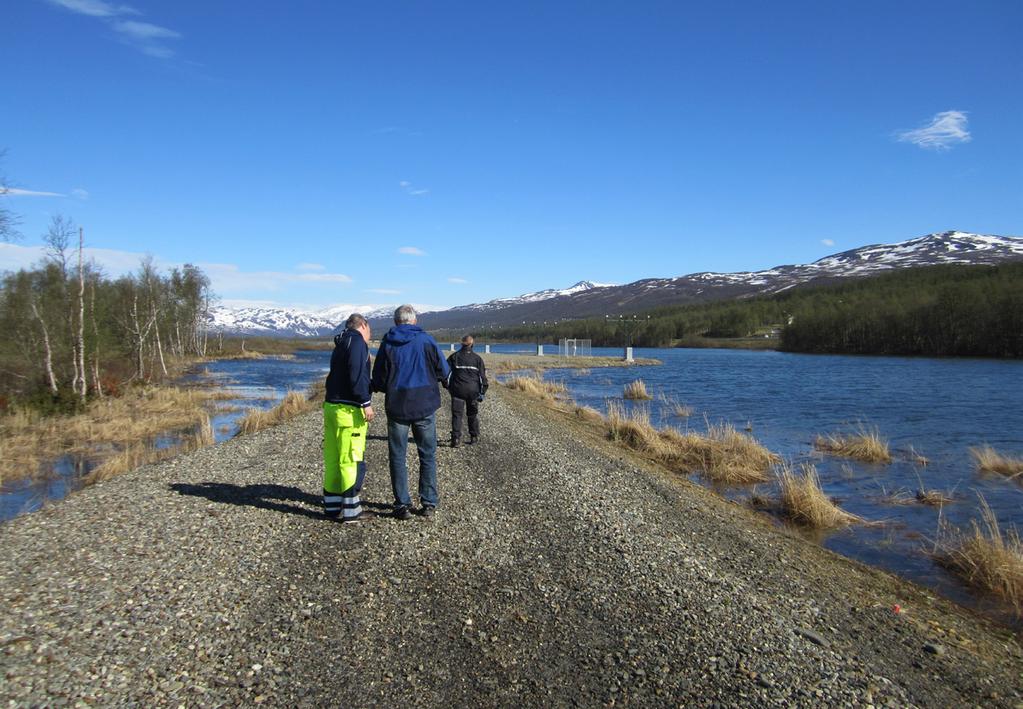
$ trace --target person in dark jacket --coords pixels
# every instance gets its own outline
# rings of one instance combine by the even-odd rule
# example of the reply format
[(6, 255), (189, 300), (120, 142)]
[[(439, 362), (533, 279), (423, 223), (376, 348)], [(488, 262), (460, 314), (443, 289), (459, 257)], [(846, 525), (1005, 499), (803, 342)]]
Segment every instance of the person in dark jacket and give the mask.
[(461, 341), (462, 348), (449, 356), (447, 360), (451, 373), (447, 385), (451, 398), (451, 447), (459, 447), (462, 434), (462, 419), (467, 413), (469, 437), (468, 444), (475, 444), (481, 435), (478, 416), (479, 404), (483, 400), (489, 385), (486, 375), (483, 359), (473, 351), (474, 338), (470, 335), (465, 335)]
[(385, 392), (385, 410), (388, 422), (388, 445), (389, 467), (394, 498), (394, 514), (399, 520), (411, 517), (411, 499), (409, 494), (406, 455), (409, 428), (411, 428), (417, 448), (420, 466), (418, 490), (423, 516), (431, 516), (438, 503), (436, 460), (436, 412), (441, 403), (438, 382), (447, 380), (450, 371), (433, 337), (416, 325), (417, 315), (412, 305), (403, 305), (395, 310), (394, 325), (383, 338), (373, 367), (371, 386), (374, 391)]
[(369, 352), (370, 326), (362, 315), (352, 314), (346, 322), (346, 329), (336, 337), (325, 387), (324, 416), (324, 468), (323, 501), (325, 515), (336, 518), (340, 513), (344, 522), (357, 522), (364, 519), (359, 496), (366, 472), (364, 457), (368, 424), (375, 416), (371, 403)]

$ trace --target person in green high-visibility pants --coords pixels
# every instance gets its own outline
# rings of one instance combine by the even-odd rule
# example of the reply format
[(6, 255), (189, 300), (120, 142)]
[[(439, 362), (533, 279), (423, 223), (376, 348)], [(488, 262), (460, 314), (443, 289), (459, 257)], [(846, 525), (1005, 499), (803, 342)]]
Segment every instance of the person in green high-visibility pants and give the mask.
[(370, 390), (369, 350), (370, 329), (365, 317), (353, 313), (346, 322), (346, 329), (335, 338), (335, 346), (325, 387), (323, 452), (324, 456), (323, 500), (325, 515), (334, 518), (340, 516), (343, 522), (358, 522), (366, 518), (361, 506), (360, 494), (366, 471), (364, 459), (369, 422), (374, 418)]

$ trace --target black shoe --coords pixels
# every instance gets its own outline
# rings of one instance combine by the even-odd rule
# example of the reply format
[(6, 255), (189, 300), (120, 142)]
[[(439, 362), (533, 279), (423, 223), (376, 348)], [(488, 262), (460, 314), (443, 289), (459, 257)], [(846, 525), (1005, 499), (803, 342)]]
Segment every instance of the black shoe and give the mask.
[(479, 436), (471, 436), (469, 441), (468, 442), (470, 445), (478, 443), (479, 439)]
[(456, 448), (460, 446), (460, 439), (458, 438), (454, 438), (454, 436), (451, 440), (450, 445), (451, 448)]
[(407, 520), (412, 517), (412, 513), (407, 505), (399, 505), (394, 508), (394, 517), (399, 520)]
[(435, 507), (430, 505), (424, 505), (421, 510), (420, 515), (426, 518), (430, 518), (434, 516), (435, 512)]

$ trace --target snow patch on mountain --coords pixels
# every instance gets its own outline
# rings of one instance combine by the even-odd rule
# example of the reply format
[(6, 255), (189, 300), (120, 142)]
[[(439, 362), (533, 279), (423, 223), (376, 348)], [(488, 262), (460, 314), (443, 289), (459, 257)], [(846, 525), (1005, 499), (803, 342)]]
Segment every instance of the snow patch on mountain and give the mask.
[(512, 297), (495, 299), (481, 304), (477, 303), (454, 308), (450, 310), (474, 310), (481, 311), (507, 307), (521, 304), (538, 302), (562, 296), (566, 296), (601, 288), (614, 287), (614, 284), (604, 284), (585, 280), (577, 282), (573, 285), (563, 289), (548, 289)]

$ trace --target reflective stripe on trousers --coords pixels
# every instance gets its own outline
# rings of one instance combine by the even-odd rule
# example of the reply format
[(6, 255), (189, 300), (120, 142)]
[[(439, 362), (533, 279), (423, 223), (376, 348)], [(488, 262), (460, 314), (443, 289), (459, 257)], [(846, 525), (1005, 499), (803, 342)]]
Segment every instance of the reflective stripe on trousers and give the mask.
[(346, 404), (335, 404), (327, 402), (323, 404), (324, 418), (324, 432), (323, 447), (324, 463), (323, 498), (325, 515), (335, 516), (342, 512), (344, 518), (356, 517), (362, 510), (359, 496), (366, 471), (364, 459), (368, 426), (362, 408)]

